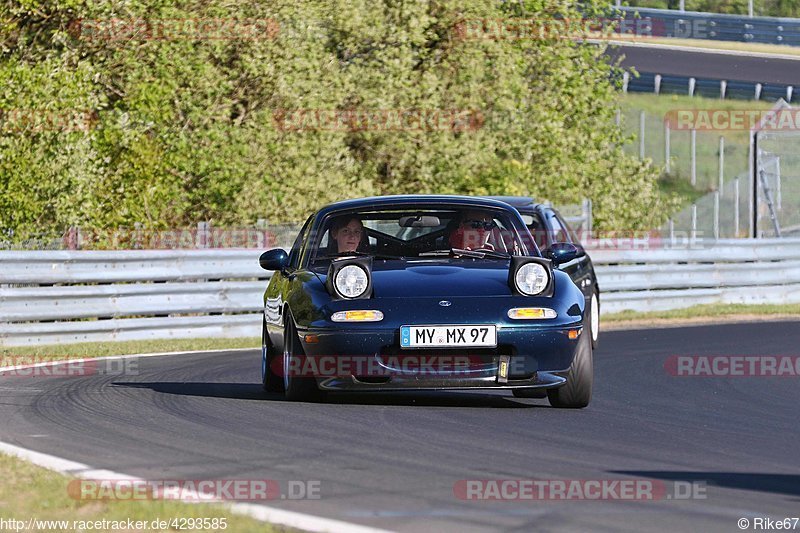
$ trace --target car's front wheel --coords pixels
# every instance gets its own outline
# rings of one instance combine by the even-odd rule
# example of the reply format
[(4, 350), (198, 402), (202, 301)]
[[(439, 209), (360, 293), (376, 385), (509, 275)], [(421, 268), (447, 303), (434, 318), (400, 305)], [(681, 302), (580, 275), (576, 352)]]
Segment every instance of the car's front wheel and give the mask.
[(286, 399), (293, 401), (318, 401), (323, 399), (323, 394), (318, 387), (314, 377), (298, 376), (299, 371), (296, 369), (302, 368), (302, 359), (305, 355), (296, 330), (292, 317), (287, 313), (285, 317), (283, 362), (284, 372), (283, 382)]
[(582, 408), (587, 406), (591, 400), (593, 384), (593, 363), (591, 338), (584, 329), (579, 340), (575, 355), (566, 376), (566, 384), (556, 389), (548, 389), (547, 394), (550, 403), (553, 407), (566, 408)]

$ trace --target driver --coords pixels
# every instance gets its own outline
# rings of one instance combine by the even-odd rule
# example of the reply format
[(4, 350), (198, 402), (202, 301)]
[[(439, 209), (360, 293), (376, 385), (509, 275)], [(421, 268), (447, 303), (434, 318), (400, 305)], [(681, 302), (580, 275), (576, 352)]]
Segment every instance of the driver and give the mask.
[(359, 218), (355, 216), (346, 216), (335, 219), (331, 224), (330, 233), (331, 243), (334, 249), (334, 253), (344, 253), (360, 251), (365, 251), (368, 247), (365, 230), (363, 224)]
[(461, 215), (457, 225), (451, 232), (449, 236), (449, 243), (452, 248), (471, 250), (485, 249), (494, 250), (494, 246), (488, 242), (493, 230), (497, 225), (491, 216), (481, 211), (465, 211)]

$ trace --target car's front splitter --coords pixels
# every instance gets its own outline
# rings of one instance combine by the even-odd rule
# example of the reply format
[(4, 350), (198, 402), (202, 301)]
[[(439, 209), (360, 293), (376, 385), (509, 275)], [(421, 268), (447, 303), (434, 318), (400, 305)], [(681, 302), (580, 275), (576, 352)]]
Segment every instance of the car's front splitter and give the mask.
[(399, 391), (422, 390), (465, 390), (486, 389), (503, 390), (526, 389), (544, 389), (557, 388), (565, 383), (565, 378), (553, 372), (538, 372), (529, 378), (516, 380), (510, 379), (504, 382), (500, 381), (498, 368), (495, 364), (494, 370), (486, 369), (479, 373), (454, 372), (450, 373), (423, 374), (411, 372), (400, 372), (378, 377), (359, 377), (353, 376), (335, 377), (319, 380), (318, 384), (321, 389), (332, 391)]

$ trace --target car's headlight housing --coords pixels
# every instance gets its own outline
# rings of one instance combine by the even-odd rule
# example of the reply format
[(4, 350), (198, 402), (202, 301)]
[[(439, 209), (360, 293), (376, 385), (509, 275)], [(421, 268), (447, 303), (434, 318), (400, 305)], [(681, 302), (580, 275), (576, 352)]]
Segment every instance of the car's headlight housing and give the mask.
[(334, 284), (337, 292), (342, 296), (346, 298), (356, 298), (362, 295), (367, 291), (369, 284), (369, 278), (366, 270), (360, 266), (354, 264), (350, 264), (338, 270), (335, 275)]
[(520, 293), (531, 296), (540, 294), (549, 286), (549, 274), (547, 268), (542, 264), (535, 262), (529, 262), (520, 266), (515, 273), (514, 280), (516, 287)]

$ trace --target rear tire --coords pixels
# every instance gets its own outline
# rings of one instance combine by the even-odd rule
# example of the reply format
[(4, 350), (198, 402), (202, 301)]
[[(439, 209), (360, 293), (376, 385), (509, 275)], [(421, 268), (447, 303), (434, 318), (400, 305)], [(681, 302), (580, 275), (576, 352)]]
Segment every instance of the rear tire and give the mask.
[(291, 401), (319, 401), (324, 399), (324, 393), (318, 388), (315, 377), (301, 377), (294, 375), (291, 369), (302, 366), (291, 362), (305, 356), (303, 348), (301, 344), (291, 315), (286, 312), (285, 318), (283, 363), (284, 369), (284, 375), (283, 379), (285, 398)]
[(262, 387), (265, 392), (284, 392), (283, 378), (274, 372), (274, 365), (276, 361), (276, 355), (275, 350), (267, 334), (266, 324), (262, 325), (262, 354), (261, 367)]
[(591, 400), (593, 384), (593, 363), (591, 339), (585, 328), (579, 340), (575, 355), (566, 376), (566, 383), (559, 388), (546, 390), (550, 404), (554, 407), (563, 408), (582, 408), (587, 406)]

